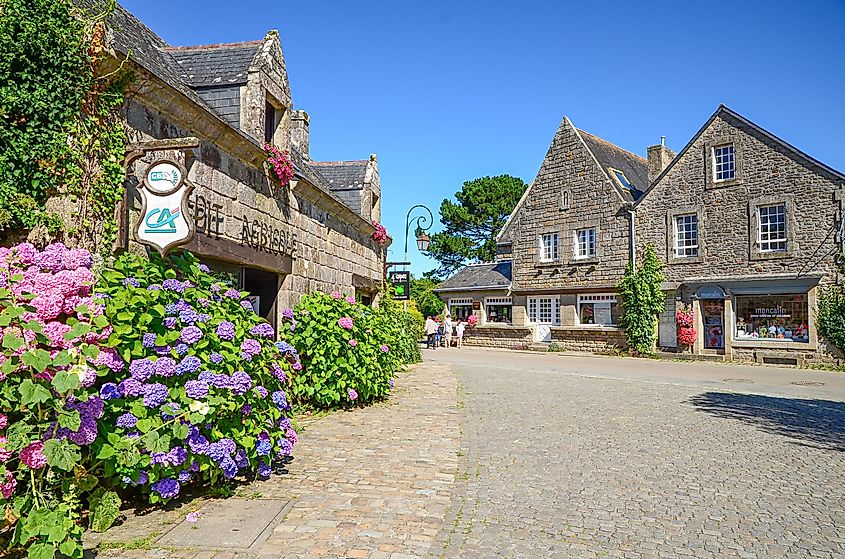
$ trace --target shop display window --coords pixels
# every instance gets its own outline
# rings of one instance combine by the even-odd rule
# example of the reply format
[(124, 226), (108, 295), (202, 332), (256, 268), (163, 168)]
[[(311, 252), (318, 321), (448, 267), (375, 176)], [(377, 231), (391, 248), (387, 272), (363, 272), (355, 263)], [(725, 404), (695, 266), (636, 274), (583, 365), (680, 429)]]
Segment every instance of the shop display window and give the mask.
[(616, 294), (591, 294), (589, 295), (579, 295), (578, 300), (578, 311), (580, 324), (585, 325), (593, 325), (614, 326), (618, 324), (620, 312)]
[(509, 297), (504, 297), (496, 298), (488, 297), (485, 302), (486, 308), (486, 321), (489, 323), (510, 323), (512, 319), (512, 299)]
[(736, 296), (736, 340), (749, 340), (764, 339), (768, 341), (780, 341), (809, 342), (809, 334), (808, 330), (809, 318), (807, 294), (792, 294), (788, 295), (770, 295)]
[(461, 320), (466, 321), (469, 316), (473, 314), (473, 302), (471, 298), (464, 299), (449, 299), (449, 311), (453, 321)]

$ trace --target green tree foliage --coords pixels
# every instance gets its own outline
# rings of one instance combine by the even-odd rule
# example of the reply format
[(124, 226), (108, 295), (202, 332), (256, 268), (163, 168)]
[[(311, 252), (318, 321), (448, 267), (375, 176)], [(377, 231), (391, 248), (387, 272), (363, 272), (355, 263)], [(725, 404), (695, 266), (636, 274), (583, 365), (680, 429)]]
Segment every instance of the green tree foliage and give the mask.
[(444, 305), (438, 296), (432, 291), (438, 286), (439, 282), (429, 278), (421, 278), (419, 279), (411, 278), (411, 298), (415, 304), (417, 309), (424, 317), (438, 315), (443, 311)]
[(429, 274), (434, 277), (447, 277), (463, 266), (468, 261), (491, 261), (495, 258), (496, 237), (527, 187), (526, 183), (519, 178), (508, 175), (501, 175), (494, 177), (485, 177), (465, 182), (461, 190), (455, 194), (456, 203), (449, 199), (443, 200), (440, 207), (441, 222), (445, 225), (445, 230), (432, 236), (429, 252), (441, 265)]
[(66, 0), (0, 0), (0, 229), (15, 227), (31, 227), (47, 218), (40, 208), (50, 193), (58, 191), (67, 179), (63, 171), (68, 160), (73, 158), (68, 137), (73, 128), (93, 79), (85, 42), (86, 35), (83, 20), (74, 17), (72, 3)]
[[(816, 316), (816, 322), (819, 334), (840, 350), (845, 352), (845, 286), (841, 281), (820, 291)], [(840, 277), (845, 271), (845, 260), (841, 260), (840, 269)]]
[(663, 265), (658, 259), (653, 245), (649, 244), (644, 251), (641, 264), (636, 270), (629, 264), (618, 288), (622, 296), (623, 312), (620, 325), (624, 328), (629, 348), (634, 354), (648, 355), (653, 353), (657, 335), (658, 315), (664, 309), (665, 295), (660, 288), (664, 278), (662, 270)]

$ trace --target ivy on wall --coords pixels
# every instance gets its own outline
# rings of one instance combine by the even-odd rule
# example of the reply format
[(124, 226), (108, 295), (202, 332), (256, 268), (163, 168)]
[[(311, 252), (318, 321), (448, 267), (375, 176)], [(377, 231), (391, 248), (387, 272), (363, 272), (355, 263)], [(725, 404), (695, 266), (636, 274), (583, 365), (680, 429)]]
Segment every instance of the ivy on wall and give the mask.
[(621, 319), (621, 325), (624, 329), (629, 349), (632, 353), (639, 355), (649, 355), (653, 353), (657, 337), (658, 315), (664, 308), (666, 295), (661, 291), (661, 285), (664, 280), (661, 263), (657, 256), (653, 245), (648, 244), (645, 248), (640, 266), (636, 268), (629, 263), (618, 287), (622, 300), (623, 313)]
[[(119, 71), (99, 76), (98, 67), (103, 57), (105, 19), (114, 8), (114, 1), (85, 4), (90, 6), (84, 10), (71, 0), (0, 0), (0, 236), (9, 239), (35, 230), (47, 235), (46, 240), (61, 239), (68, 244), (100, 249), (107, 246), (116, 233), (115, 206), (121, 197), (124, 183), (123, 157), (125, 152), (126, 134), (120, 114), (127, 78)], [(51, 205), (50, 198), (59, 201)]]

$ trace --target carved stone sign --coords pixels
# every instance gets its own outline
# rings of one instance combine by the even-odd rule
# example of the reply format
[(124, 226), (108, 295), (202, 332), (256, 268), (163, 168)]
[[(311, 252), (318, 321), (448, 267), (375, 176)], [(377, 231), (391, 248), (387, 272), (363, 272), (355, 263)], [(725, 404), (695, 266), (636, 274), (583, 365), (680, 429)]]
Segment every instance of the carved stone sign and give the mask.
[(170, 160), (160, 160), (150, 165), (146, 170), (143, 183), (138, 189), (142, 199), (142, 212), (134, 234), (137, 242), (154, 247), (163, 256), (174, 247), (188, 243), (194, 235), (194, 220), (189, 218), (186, 200), (193, 187), (185, 178), (184, 168), (178, 163)]

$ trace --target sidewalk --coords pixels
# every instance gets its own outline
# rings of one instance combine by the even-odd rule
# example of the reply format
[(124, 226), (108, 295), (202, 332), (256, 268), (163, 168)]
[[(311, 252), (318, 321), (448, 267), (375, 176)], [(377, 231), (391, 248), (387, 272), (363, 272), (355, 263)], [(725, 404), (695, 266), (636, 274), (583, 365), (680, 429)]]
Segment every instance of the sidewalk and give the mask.
[[(148, 536), (148, 540), (114, 541), (114, 535), (95, 539), (107, 542), (93, 556), (125, 559), (147, 557), (182, 559), (298, 558), (339, 557), (379, 559), (402, 559), (425, 556), (447, 511), (455, 479), (460, 435), (456, 403), (456, 381), (450, 367), (426, 362), (399, 376), (394, 392), (388, 401), (350, 412), (338, 412), (306, 425), (294, 450), (295, 460), (288, 466), (289, 474), (256, 483), (238, 492), (239, 498), (203, 501), (172, 512), (160, 511), (154, 514), (160, 518), (135, 517), (113, 530), (134, 536), (149, 535), (154, 521), (161, 529), (161, 535)], [(200, 520), (191, 526), (184, 521), (185, 514), (199, 508)]]

